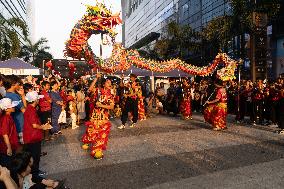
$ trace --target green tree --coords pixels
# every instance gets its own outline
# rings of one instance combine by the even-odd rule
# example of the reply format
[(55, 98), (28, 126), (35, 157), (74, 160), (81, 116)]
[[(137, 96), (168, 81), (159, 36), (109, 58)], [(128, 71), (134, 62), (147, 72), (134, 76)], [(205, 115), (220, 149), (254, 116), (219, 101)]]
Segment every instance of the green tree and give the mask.
[(13, 57), (17, 57), (18, 56), (21, 49), (21, 43), (20, 38), (22, 35), (22, 38), (26, 38), (28, 34), (28, 32), (26, 24), (22, 20), (18, 18), (14, 18), (6, 19), (0, 14), (0, 60), (5, 60), (9, 59)]
[(27, 45), (24, 45), (21, 50), (20, 55), (20, 57), (24, 59), (27, 62), (29, 62), (34, 65), (38, 67), (41, 67), (43, 60), (48, 59), (52, 59), (52, 55), (48, 52), (46, 51), (51, 48), (48, 46), (47, 45), (48, 40), (45, 38), (40, 38), (37, 42), (33, 43), (32, 42), (30, 39), (26, 39), (27, 43)]
[(223, 16), (221, 17), (217, 17), (210, 21), (207, 25), (203, 30), (202, 32), (203, 44), (204, 48), (210, 49), (210, 53), (213, 57), (222, 48), (225, 52), (227, 49), (227, 43), (230, 39), (231, 37), (230, 33), (231, 25), (230, 18), (227, 16)]
[(175, 22), (170, 22), (167, 26), (165, 31), (166, 35), (161, 39), (157, 41), (154, 48), (160, 56), (164, 59), (168, 59), (174, 57), (176, 57), (183, 58), (186, 54), (189, 51), (193, 53), (197, 52), (200, 48), (200, 37), (199, 33), (194, 31), (189, 25), (180, 25)]

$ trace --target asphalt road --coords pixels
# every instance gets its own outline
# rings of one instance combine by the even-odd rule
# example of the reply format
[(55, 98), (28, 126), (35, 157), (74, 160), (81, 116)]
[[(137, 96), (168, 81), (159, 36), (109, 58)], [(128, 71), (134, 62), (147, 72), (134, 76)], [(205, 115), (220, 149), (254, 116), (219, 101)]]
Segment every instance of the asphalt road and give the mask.
[(136, 128), (127, 128), (122, 131), (115, 128), (120, 124), (120, 120), (113, 120), (107, 151), (103, 160), (95, 160), (90, 156), (88, 151), (81, 149), (80, 139), (85, 130), (84, 125), (75, 130), (67, 129), (63, 131), (63, 135), (54, 140), (43, 145), (43, 151), (49, 152), (47, 156), (41, 158), (41, 169), (47, 171), (51, 178), (61, 179), (66, 178), (68, 186), (73, 189), (113, 188), (118, 189), (163, 188), (188, 188), (192, 189), (213, 188), (245, 188), (243, 189), (254, 188), (260, 189), (264, 188), (275, 189), (284, 189), (284, 135), (275, 134), (274, 129), (259, 126), (251, 127), (244, 125), (237, 125), (230, 121), (228, 130), (220, 132), (211, 130), (209, 125), (205, 124), (201, 115), (195, 114), (192, 120), (186, 120), (165, 116), (158, 116), (138, 123)]

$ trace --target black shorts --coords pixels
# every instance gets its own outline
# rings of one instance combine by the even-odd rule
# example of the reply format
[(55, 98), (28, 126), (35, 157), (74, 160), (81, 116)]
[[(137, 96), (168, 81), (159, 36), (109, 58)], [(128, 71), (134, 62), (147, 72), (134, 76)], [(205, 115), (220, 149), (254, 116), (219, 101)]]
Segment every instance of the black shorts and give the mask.
[(51, 111), (43, 111), (45, 112), (40, 112), (40, 118), (41, 124), (46, 124), (49, 120), (51, 123)]

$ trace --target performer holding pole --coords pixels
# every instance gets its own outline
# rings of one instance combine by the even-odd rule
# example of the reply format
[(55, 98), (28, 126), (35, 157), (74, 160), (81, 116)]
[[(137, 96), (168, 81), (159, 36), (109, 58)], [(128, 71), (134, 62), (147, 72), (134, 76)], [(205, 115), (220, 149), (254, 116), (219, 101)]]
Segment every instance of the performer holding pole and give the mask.
[(125, 127), (125, 125), (129, 116), (128, 113), (131, 113), (132, 115), (132, 123), (130, 126), (131, 128), (134, 127), (138, 120), (138, 86), (136, 82), (137, 76), (134, 74), (130, 74), (130, 82), (126, 84), (122, 84), (125, 90), (126, 87), (128, 91), (124, 91), (124, 98), (126, 98), (125, 105), (123, 109), (122, 110), (122, 115), (121, 117), (122, 125), (117, 128), (119, 129), (124, 129)]
[(221, 80), (217, 80), (215, 83), (216, 88), (217, 92), (216, 97), (214, 100), (206, 102), (207, 106), (204, 111), (204, 115), (205, 121), (211, 124), (213, 128), (213, 130), (218, 130), (216, 131), (227, 129), (226, 125), (227, 109), (227, 94), (226, 89), (224, 86), (224, 82)]
[[(111, 124), (109, 120), (109, 111), (114, 108), (114, 98), (111, 92), (111, 81), (107, 79), (101, 79), (101, 88), (98, 87), (97, 91), (95, 95), (96, 95), (95, 101), (96, 101), (95, 107), (92, 114), (91, 120), (88, 122), (86, 122), (86, 132), (82, 138), (82, 142), (84, 143), (82, 147), (83, 149), (87, 149), (91, 146), (91, 155), (96, 159), (103, 159), (103, 150), (106, 150)], [(95, 86), (99, 78), (102, 78), (98, 73), (96, 78), (91, 85), (90, 87), (91, 91)]]
[(183, 91), (181, 103), (180, 107), (180, 111), (182, 115), (185, 120), (192, 119), (191, 101), (191, 88), (188, 80), (186, 79), (183, 80), (183, 86), (182, 84), (183, 90), (181, 91)]

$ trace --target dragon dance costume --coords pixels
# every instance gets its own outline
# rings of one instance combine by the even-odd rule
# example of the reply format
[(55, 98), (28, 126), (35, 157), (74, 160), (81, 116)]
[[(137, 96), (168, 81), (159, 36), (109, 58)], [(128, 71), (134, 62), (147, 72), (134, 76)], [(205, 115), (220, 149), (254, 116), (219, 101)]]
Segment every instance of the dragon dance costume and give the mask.
[(184, 119), (190, 119), (192, 118), (191, 101), (191, 94), (190, 87), (187, 86), (183, 88), (183, 95), (182, 100), (180, 106), (180, 111)]
[[(94, 107), (93, 114), (92, 112), (91, 120), (85, 124), (86, 126), (86, 131), (82, 138), (83, 145), (82, 148), (85, 149), (91, 148), (91, 154), (94, 158), (99, 159), (103, 158), (103, 150), (106, 150), (107, 143), (108, 141), (108, 137), (110, 130), (111, 124), (109, 120), (109, 110), (104, 108), (102, 108)], [(104, 105), (109, 105), (114, 104), (114, 98), (112, 94), (111, 95), (111, 90), (102, 89), (98, 89), (97, 92), (97, 101), (101, 102)]]
[(139, 89), (138, 98), (138, 118), (140, 121), (145, 120), (146, 120), (145, 110), (144, 103), (144, 99), (142, 95), (142, 91), (143, 90)]
[(218, 98), (218, 101), (217, 102), (213, 104), (209, 104), (205, 109), (204, 112), (204, 118), (206, 122), (210, 123), (213, 127), (213, 128), (218, 130), (227, 128), (226, 126), (227, 108), (227, 94), (225, 89), (225, 92), (222, 92), (224, 88), (218, 88), (217, 90), (216, 101)]
[(134, 83), (129, 83), (129, 86), (126, 87), (127, 90), (124, 90), (124, 92), (127, 96), (128, 97), (124, 97), (122, 108), (122, 112), (121, 119), (122, 125), (126, 126), (125, 125), (129, 116), (129, 113), (131, 113), (132, 120), (134, 124), (136, 124), (138, 120), (139, 117), (138, 106), (139, 99), (137, 94), (135, 93), (138, 89), (137, 85), (136, 87), (136, 82), (132, 82)]

